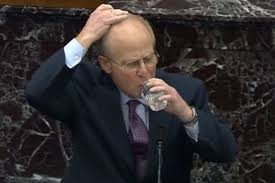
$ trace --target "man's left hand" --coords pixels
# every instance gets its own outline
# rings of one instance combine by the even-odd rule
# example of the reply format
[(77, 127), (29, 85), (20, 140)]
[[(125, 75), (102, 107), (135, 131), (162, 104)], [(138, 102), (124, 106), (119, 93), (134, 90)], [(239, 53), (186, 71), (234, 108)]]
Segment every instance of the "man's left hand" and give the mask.
[(175, 115), (184, 122), (189, 121), (191, 121), (193, 117), (192, 109), (190, 107), (185, 101), (179, 94), (175, 88), (169, 85), (164, 81), (161, 79), (156, 78), (152, 78), (148, 80), (146, 84), (150, 89), (151, 92), (161, 92), (161, 91), (165, 93), (165, 95), (160, 97), (159, 100), (162, 101), (166, 100), (168, 102), (167, 106), (164, 110)]

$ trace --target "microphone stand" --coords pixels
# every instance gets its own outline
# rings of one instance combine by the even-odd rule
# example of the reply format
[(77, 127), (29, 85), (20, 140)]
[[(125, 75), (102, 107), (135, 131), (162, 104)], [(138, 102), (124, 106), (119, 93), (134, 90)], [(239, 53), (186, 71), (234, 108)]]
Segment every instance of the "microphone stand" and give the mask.
[(157, 143), (158, 159), (158, 170), (157, 183), (162, 183), (161, 176), (162, 161), (162, 148), (163, 142), (160, 140), (158, 140)]
[(164, 126), (159, 126), (158, 131), (157, 145), (158, 161), (157, 182), (158, 183), (162, 183), (161, 175), (162, 167), (162, 155), (163, 145), (165, 128)]

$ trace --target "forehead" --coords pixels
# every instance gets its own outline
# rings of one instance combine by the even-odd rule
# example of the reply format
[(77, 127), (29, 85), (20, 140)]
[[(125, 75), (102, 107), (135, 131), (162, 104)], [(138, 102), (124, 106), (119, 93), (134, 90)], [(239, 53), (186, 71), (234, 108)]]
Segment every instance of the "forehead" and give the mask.
[(134, 22), (130, 21), (123, 24), (121, 24), (117, 25), (111, 28), (106, 37), (104, 43), (108, 53), (112, 58), (121, 60), (130, 59), (141, 58), (148, 55), (149, 54), (154, 50), (154, 40), (151, 32), (149, 32), (147, 27), (143, 24), (139, 22), (135, 21)]

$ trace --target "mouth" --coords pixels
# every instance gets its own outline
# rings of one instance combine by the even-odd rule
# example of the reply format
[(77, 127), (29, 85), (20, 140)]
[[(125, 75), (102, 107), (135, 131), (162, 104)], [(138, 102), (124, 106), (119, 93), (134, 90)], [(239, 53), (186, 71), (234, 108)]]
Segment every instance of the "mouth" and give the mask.
[(143, 87), (144, 83), (145, 83), (149, 80), (143, 80), (145, 81), (140, 81), (138, 85), (139, 92), (140, 91), (141, 91)]
[(141, 82), (140, 83), (141, 86), (148, 82), (148, 78), (147, 80), (145, 80)]

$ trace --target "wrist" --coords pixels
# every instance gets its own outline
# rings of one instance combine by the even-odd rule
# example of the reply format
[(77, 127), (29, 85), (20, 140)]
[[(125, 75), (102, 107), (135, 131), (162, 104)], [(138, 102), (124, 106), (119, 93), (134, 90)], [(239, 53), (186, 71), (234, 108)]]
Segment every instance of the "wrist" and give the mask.
[(184, 121), (188, 121), (192, 120), (193, 116), (192, 118), (193, 115), (192, 108), (189, 106), (185, 104), (185, 105), (182, 106), (177, 108), (178, 109), (176, 113), (175, 114), (176, 116), (184, 122)]
[(194, 126), (194, 125), (198, 120), (198, 116), (197, 112), (195, 108), (191, 106), (190, 108), (192, 112), (192, 116), (191, 119), (190, 119), (183, 121), (184, 125), (187, 126)]
[(95, 42), (94, 40), (96, 39), (92, 38), (95, 36), (84, 34), (86, 33), (80, 32), (76, 37), (75, 39), (86, 49), (90, 49), (88, 48)]
[(185, 126), (191, 126), (195, 124), (198, 120), (198, 115), (195, 108), (191, 106), (187, 106), (189, 107), (183, 112), (181, 116), (179, 116), (179, 117)]

